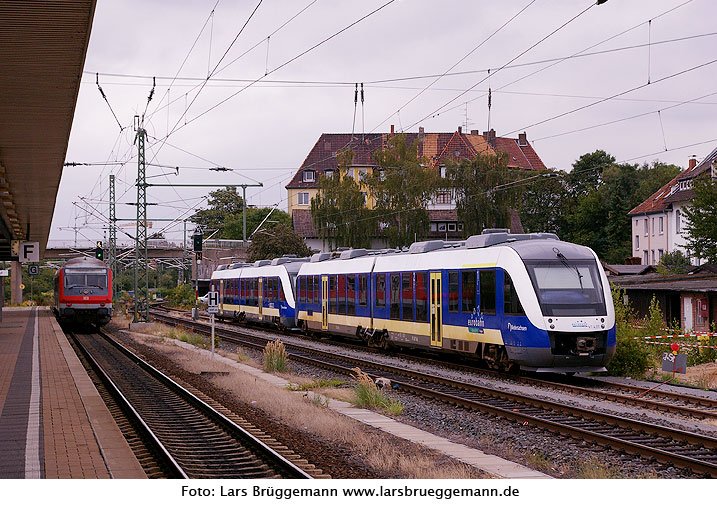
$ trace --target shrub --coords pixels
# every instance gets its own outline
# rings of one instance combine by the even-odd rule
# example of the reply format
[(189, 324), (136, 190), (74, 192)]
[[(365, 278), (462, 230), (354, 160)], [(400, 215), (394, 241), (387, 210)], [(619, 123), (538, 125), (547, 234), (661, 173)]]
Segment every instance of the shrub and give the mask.
[(267, 343), (264, 350), (264, 362), (263, 360), (264, 371), (269, 372), (276, 371), (281, 372), (286, 371), (288, 362), (288, 355), (284, 345), (278, 338), (276, 341)]
[[(609, 375), (639, 377), (644, 375), (650, 365), (650, 357), (651, 353), (647, 345), (631, 339), (638, 331), (635, 323), (636, 319), (635, 314), (631, 307), (625, 302), (623, 290), (616, 286), (612, 286), (612, 294), (615, 310), (617, 342), (616, 352), (607, 369)], [(653, 298), (653, 302), (657, 312), (659, 312), (659, 307)], [(650, 311), (651, 319), (653, 314), (653, 304), (651, 303)], [(660, 312), (660, 328), (663, 321)]]
[(363, 372), (357, 367), (352, 369), (357, 373), (353, 377), (357, 383), (354, 388), (355, 398), (354, 405), (360, 408), (373, 409), (378, 409), (386, 412), (391, 415), (399, 415), (403, 412), (404, 407), (400, 401), (393, 400), (380, 391), (368, 374)]
[(195, 293), (189, 284), (182, 284), (169, 291), (168, 299), (170, 306), (181, 308), (188, 308), (194, 306), (195, 300)]

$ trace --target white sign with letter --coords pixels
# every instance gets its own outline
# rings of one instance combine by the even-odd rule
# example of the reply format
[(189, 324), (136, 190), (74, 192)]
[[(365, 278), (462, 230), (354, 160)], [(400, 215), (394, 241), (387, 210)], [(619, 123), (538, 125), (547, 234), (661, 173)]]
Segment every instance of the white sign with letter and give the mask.
[(39, 246), (39, 242), (23, 242), (21, 241), (19, 245), (18, 260), (21, 262), (39, 262), (39, 253), (40, 251)]

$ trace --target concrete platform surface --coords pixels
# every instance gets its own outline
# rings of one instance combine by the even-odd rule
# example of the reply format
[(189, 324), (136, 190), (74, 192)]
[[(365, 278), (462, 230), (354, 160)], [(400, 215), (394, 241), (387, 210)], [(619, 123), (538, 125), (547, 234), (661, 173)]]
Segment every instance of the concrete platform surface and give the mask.
[(4, 308), (0, 330), (0, 478), (142, 478), (146, 476), (50, 310), (45, 307)]

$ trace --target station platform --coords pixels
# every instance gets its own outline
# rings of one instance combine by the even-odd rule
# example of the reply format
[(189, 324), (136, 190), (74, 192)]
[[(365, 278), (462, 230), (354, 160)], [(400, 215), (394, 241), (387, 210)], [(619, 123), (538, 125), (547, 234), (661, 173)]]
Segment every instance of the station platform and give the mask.
[(0, 326), (0, 478), (142, 478), (146, 477), (139, 463), (127, 444), (118, 427), (48, 307), (29, 308), (3, 308)]

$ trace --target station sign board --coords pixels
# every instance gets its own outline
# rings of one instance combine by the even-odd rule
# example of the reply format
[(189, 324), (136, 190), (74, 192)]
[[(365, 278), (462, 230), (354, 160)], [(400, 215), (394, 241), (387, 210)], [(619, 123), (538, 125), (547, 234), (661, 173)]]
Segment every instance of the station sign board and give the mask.
[(21, 262), (39, 262), (39, 255), (40, 253), (39, 242), (27, 242), (21, 241), (19, 244), (18, 260)]
[(214, 314), (219, 313), (219, 293), (216, 291), (209, 291), (208, 294), (208, 306), (207, 313)]

